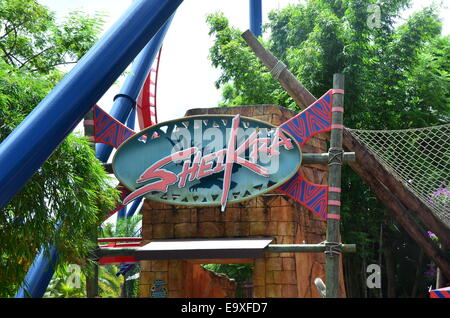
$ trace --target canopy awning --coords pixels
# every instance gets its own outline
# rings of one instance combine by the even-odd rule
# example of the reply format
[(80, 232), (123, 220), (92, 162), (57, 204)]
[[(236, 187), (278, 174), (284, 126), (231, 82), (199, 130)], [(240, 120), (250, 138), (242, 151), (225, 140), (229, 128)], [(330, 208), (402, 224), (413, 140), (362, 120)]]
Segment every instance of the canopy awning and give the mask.
[(170, 260), (193, 259), (216, 259), (235, 258), (239, 259), (246, 258), (264, 258), (264, 249), (273, 241), (274, 237), (264, 237), (262, 238), (232, 238), (190, 239), (182, 239), (160, 240), (154, 241), (144, 246), (137, 249), (134, 255), (137, 260)]

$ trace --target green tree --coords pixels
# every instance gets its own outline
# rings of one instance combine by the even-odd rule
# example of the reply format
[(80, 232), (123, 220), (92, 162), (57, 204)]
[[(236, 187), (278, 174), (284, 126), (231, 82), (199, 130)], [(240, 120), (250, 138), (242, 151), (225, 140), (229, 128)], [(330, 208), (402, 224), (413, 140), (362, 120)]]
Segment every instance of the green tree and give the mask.
[[(338, 1), (308, 0), (270, 13), (265, 29), (268, 35), (263, 42), (317, 98), (331, 88), (333, 73), (342, 73), (346, 76), (345, 123), (347, 127), (362, 129), (395, 129), (425, 127), (450, 122), (450, 87), (449, 66), (450, 38), (441, 36), (441, 24), (439, 20), (437, 7), (432, 6), (414, 14), (401, 25), (395, 24), (403, 10), (410, 5), (410, 0), (390, 1), (354, 0)], [(350, 273), (348, 280), (349, 296), (378, 296), (379, 292), (365, 290), (365, 265), (379, 262), (381, 250), (379, 244), (381, 235), (388, 244), (392, 255), (383, 254), (383, 258), (393, 257), (398, 266), (389, 270), (395, 271), (395, 275), (387, 275), (402, 285), (396, 291), (411, 296), (406, 292), (414, 282), (404, 282), (399, 279), (401, 271), (409, 272), (414, 263), (405, 261), (402, 246), (408, 245), (411, 253), (419, 255), (419, 249), (392, 220), (383, 205), (348, 167), (344, 167), (342, 221), (343, 241), (358, 243), (358, 255), (344, 257), (346, 271)], [(207, 20), (214, 43), (210, 50), (210, 57), (212, 65), (223, 70), (215, 86), (222, 88), (223, 100), (220, 104), (226, 106), (249, 104), (276, 104), (299, 111), (300, 109), (256, 58), (241, 37), (242, 31), (230, 26), (226, 17), (220, 12), (208, 16)], [(370, 17), (369, 5), (379, 5), (381, 14), (379, 26), (372, 28), (367, 22)]]
[[(87, 253), (94, 247), (87, 238), (92, 227), (100, 225), (106, 212), (114, 206), (118, 195), (86, 139), (77, 135), (69, 135), (22, 189), (0, 213), (0, 297), (11, 296), (15, 294), (38, 250), (42, 245), (46, 248), (55, 243), (61, 253), (61, 259), (69, 263), (84, 263)], [(55, 21), (54, 15), (46, 8), (31, 0), (0, 0), (0, 142), (4, 140), (46, 95), (64, 75), (55, 66), (69, 62), (76, 62), (94, 42), (101, 21), (78, 14), (72, 14), (64, 24), (58, 25)]]
[(103, 21), (103, 14), (97, 14), (92, 18), (81, 12), (71, 12), (61, 23), (57, 23), (54, 14), (35, 0), (0, 0), (0, 50), (3, 60), (16, 68), (45, 74), (54, 70), (55, 66), (76, 63), (92, 45), (96, 40)]

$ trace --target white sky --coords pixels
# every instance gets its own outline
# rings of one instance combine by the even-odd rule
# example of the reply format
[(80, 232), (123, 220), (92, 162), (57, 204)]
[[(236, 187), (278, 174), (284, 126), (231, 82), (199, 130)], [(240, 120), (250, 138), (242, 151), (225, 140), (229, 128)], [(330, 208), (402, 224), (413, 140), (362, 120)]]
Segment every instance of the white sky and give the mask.
[[(208, 35), (208, 27), (205, 21), (207, 14), (221, 10), (229, 20), (230, 24), (244, 31), (249, 28), (249, 9), (248, 0), (184, 0), (178, 9), (174, 19), (167, 33), (163, 46), (163, 52), (161, 57), (157, 96), (158, 118), (160, 122), (184, 116), (187, 109), (199, 107), (215, 107), (221, 99), (221, 92), (215, 88), (214, 83), (219, 76), (220, 71), (213, 68), (208, 58), (209, 49), (212, 45), (212, 39)], [(76, 9), (92, 14), (96, 11), (101, 11), (108, 14), (104, 28), (104, 32), (116, 21), (132, 2), (132, 0), (39, 0), (40, 3), (45, 5), (57, 13), (59, 18)], [(284, 7), (291, 3), (297, 3), (299, 0), (263, 0), (263, 23), (268, 21), (267, 16), (268, 12), (274, 9)], [(111, 108), (114, 95), (120, 90), (121, 80), (108, 91), (99, 102), (99, 105), (107, 111)], [(440, 15), (448, 18), (444, 20), (444, 34), (450, 34), (450, 11), (447, 7)], [(428, 0), (415, 0), (412, 10), (408, 10), (408, 14), (432, 2)]]

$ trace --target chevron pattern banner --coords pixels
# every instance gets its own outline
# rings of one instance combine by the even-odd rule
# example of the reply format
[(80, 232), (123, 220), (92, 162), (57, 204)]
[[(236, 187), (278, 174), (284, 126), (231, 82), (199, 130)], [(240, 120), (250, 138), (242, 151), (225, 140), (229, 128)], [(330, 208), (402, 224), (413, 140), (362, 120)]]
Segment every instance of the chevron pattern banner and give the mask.
[(97, 105), (94, 105), (94, 139), (96, 143), (103, 143), (111, 146), (117, 148), (124, 141), (136, 133), (112, 117)]
[[(304, 145), (308, 140), (319, 133), (331, 131), (332, 103), (333, 90), (329, 90), (320, 98), (314, 103), (296, 116), (279, 126), (289, 133), (296, 139), (300, 146)], [(307, 181), (299, 170), (290, 180), (276, 190), (287, 195), (295, 200), (319, 216), (321, 219), (326, 220), (328, 207), (328, 186), (315, 184)]]
[(304, 177), (299, 170), (288, 182), (277, 188), (277, 191), (287, 195), (295, 200), (319, 216), (321, 219), (326, 220), (327, 214), (328, 186), (324, 185), (319, 185), (311, 183), (304, 178)]
[(280, 126), (283, 129), (290, 133), (296, 139), (300, 146), (301, 146), (309, 139), (315, 135), (322, 132), (326, 132), (331, 130), (331, 118), (332, 96), (333, 92), (330, 90), (306, 109)]

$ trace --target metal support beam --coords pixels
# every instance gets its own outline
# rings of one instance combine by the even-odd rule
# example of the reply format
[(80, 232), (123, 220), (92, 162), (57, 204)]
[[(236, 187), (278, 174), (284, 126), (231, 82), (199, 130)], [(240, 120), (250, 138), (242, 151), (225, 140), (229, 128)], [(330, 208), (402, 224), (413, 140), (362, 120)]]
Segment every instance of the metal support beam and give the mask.
[[(133, 117), (133, 122), (135, 115), (130, 114), (135, 108), (137, 99), (150, 70), (151, 66), (161, 47), (164, 38), (174, 16), (174, 13), (146, 46), (132, 64), (131, 72), (127, 77), (119, 93), (114, 98), (114, 103), (111, 109), (110, 115), (121, 123), (125, 123), (126, 120)], [(113, 149), (111, 146), (104, 144), (97, 144), (96, 149), (97, 158), (103, 162), (107, 162), (110, 155)]]
[(254, 34), (256, 37), (261, 36), (262, 32), (262, 0), (249, 0), (250, 23), (250, 29)]
[(50, 249), (50, 257), (45, 253), (43, 248), (42, 248), (29, 269), (25, 278), (21, 286), (15, 296), (15, 298), (39, 298), (43, 297), (47, 288), (48, 284), (52, 278), (55, 270), (55, 265), (59, 254), (55, 246)]
[[(27, 159), (24, 155), (27, 151), (31, 153), (40, 152), (40, 162), (28, 162), (28, 174), (41, 165), (46, 158), (79, 121), (87, 110), (82, 109), (94, 104), (125, 68), (143, 45), (147, 36), (146, 32), (151, 32), (151, 37), (157, 32), (159, 28), (176, 9), (182, 0), (172, 2), (164, 1), (159, 8), (157, 1), (136, 1), (133, 5), (110, 30), (83, 58), (77, 65), (16, 129), (11, 134), (0, 146), (0, 149), (5, 149), (0, 155), (0, 162), (8, 159), (8, 154), (12, 153), (17, 146), (23, 139), (20, 134), (34, 134), (41, 124), (45, 133), (37, 134), (40, 138), (33, 138), (34, 145), (26, 144), (27, 148), (21, 152), (22, 158), (18, 157), (17, 161)], [(54, 273), (54, 267), (58, 254), (56, 247), (51, 247), (51, 258), (46, 257), (42, 249), (36, 258), (15, 298), (32, 297), (42, 297)], [(0, 200), (0, 210), (23, 185), (29, 177), (24, 173), (18, 183), (14, 183), (15, 187), (8, 193), (9, 197), (3, 196)], [(0, 179), (12, 182), (15, 180), (8, 180), (8, 169), (15, 169), (8, 166), (0, 166)], [(58, 105), (63, 104), (64, 98), (68, 98), (70, 109), (65, 109), (65, 117), (59, 113)], [(53, 150), (51, 145), (45, 145), (44, 149), (47, 154), (41, 151), (37, 145), (45, 144), (49, 137), (53, 143)], [(84, 128), (92, 131), (85, 135), (93, 135), (93, 126)], [(54, 126), (49, 127), (48, 120), (55, 120)], [(96, 276), (93, 281), (92, 292), (96, 288)], [(62, 133), (53, 137), (49, 131)], [(55, 115), (60, 115), (58, 123), (55, 119)], [(64, 129), (65, 125), (73, 126), (69, 129)], [(82, 100), (93, 100), (83, 104)], [(89, 119), (93, 120), (91, 111)], [(147, 31), (139, 30), (140, 26)], [(98, 272), (97, 266), (93, 271)], [(116, 52), (110, 48), (116, 48)], [(47, 121), (45, 116), (49, 116)], [(78, 119), (74, 121), (76, 115)]]
[(47, 96), (0, 145), (0, 211), (23, 186), (62, 141), (76, 126), (90, 109), (101, 97), (174, 12), (183, 0), (139, 0), (132, 3), (130, 8), (119, 20), (89, 51)]
[(136, 213), (137, 209), (140, 205), (142, 201), (142, 197), (135, 200), (134, 200), (132, 204), (128, 210), (126, 217), (129, 218), (130, 218)]

